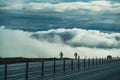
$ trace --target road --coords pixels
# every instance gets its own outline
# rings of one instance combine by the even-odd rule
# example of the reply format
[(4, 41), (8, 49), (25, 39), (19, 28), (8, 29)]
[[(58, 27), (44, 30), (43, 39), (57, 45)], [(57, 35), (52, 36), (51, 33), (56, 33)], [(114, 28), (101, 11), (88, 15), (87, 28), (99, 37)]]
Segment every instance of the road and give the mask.
[[(88, 67), (88, 61), (86, 61), (85, 68), (83, 67), (84, 65), (83, 66), (84, 61), (82, 60), (80, 60), (80, 72), (78, 69), (78, 64), (77, 60), (74, 60), (73, 63), (73, 70), (71, 67), (71, 60), (66, 60), (65, 65), (65, 70), (64, 72), (63, 64), (63, 60), (60, 60), (56, 61), (55, 75), (53, 72), (54, 70), (53, 67), (53, 63), (55, 62), (51, 61), (45, 61), (44, 64), (44, 72), (43, 70), (44, 75), (42, 77), (42, 73), (41, 62), (32, 62), (34, 63), (30, 62), (29, 64), (28, 71), (28, 80), (44, 80), (42, 79), (47, 80), (120, 80), (120, 76), (119, 78), (120, 72), (120, 61), (119, 63), (117, 62), (107, 64), (97, 65), (97, 66), (96, 68), (96, 61), (94, 61), (95, 63), (94, 63), (95, 65), (93, 66), (92, 67), (92, 62), (90, 62), (91, 64), (91, 66)], [(25, 79), (26, 75), (26, 63), (18, 63), (14, 64), (8, 64), (7, 67), (7, 80), (27, 80)], [(4, 65), (0, 65), (0, 80), (4, 80)]]
[(120, 80), (120, 63), (113, 63), (111, 64), (105, 65), (98, 68), (88, 70), (77, 73), (64, 76), (55, 78), (51, 80)]

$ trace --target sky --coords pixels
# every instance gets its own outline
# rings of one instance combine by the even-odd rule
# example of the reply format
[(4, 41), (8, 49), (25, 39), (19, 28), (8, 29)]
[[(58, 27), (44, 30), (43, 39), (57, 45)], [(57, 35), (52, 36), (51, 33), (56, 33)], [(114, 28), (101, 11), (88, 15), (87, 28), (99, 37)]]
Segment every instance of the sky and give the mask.
[(63, 52), (65, 57), (74, 57), (74, 53), (77, 52), (80, 56), (84, 58), (86, 56), (93, 58), (91, 57), (105, 57), (108, 55), (116, 56), (120, 56), (120, 5), (120, 1), (118, 0), (0, 0), (0, 56), (5, 57), (59, 57), (59, 53), (62, 51)]

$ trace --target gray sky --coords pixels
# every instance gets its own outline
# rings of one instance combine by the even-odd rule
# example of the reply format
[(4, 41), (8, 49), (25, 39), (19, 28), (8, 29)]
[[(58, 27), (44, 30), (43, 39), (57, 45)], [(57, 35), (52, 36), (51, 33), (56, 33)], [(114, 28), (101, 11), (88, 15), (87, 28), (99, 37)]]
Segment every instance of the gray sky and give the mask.
[(120, 4), (118, 1), (114, 0), (110, 1), (111, 0), (2, 0), (0, 4), (0, 18), (1, 20), (0, 25), (4, 25), (9, 28), (27, 30), (33, 31), (44, 30), (62, 28), (72, 28), (77, 27), (75, 28), (92, 29), (96, 30), (107, 31), (120, 32), (120, 26), (119, 28), (120, 22)]
[(53, 56), (59, 57), (59, 51), (63, 51), (65, 57), (73, 57), (74, 53), (77, 52), (79, 56), (86, 57), (84, 56), (93, 57), (105, 57), (105, 56), (110, 54), (114, 56), (120, 56), (119, 51), (120, 53), (120, 15), (120, 5), (119, 0), (0, 0), (0, 52), (0, 56), (7, 57), (12, 57), (16, 56), (21, 57), (19, 56), (26, 57), (55, 57)]

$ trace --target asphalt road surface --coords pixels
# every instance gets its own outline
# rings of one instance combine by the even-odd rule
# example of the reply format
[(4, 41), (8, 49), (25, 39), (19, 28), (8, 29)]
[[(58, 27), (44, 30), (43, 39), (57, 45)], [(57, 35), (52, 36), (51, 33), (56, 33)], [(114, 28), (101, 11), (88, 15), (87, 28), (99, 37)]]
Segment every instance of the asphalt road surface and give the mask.
[(111, 64), (105, 65), (98, 68), (88, 70), (73, 74), (67, 75), (60, 77), (58, 77), (51, 80), (120, 80), (120, 63), (113, 63)]

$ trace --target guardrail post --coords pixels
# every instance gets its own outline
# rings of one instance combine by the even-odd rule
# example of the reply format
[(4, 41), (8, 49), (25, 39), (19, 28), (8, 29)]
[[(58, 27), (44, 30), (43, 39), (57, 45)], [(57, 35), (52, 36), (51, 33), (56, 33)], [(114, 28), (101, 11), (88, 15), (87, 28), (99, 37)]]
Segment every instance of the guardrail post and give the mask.
[(29, 65), (27, 60), (26, 65), (26, 80), (28, 80), (28, 65)]
[(92, 60), (92, 67), (94, 67), (94, 57)]
[(98, 66), (98, 60), (96, 56), (96, 66)]
[(103, 64), (102, 63), (102, 59), (100, 57), (99, 59), (99, 65)]
[(88, 59), (88, 69), (90, 66), (90, 59)]
[(63, 59), (63, 71), (65, 74), (65, 59)]
[(78, 70), (80, 70), (80, 56), (78, 56)]
[(3, 68), (5, 68), (4, 73), (4, 80), (7, 80), (7, 63), (5, 63), (5, 67)]
[(71, 71), (73, 71), (73, 59), (71, 59)]
[(103, 61), (103, 57), (101, 60), (101, 64), (105, 63)]
[(42, 59), (42, 61), (41, 65), (42, 63), (41, 68), (42, 68), (41, 73), (42, 80), (44, 80), (44, 59)]
[(55, 76), (56, 73), (56, 58), (54, 58), (54, 64), (53, 69), (54, 67), (53, 72)]
[(85, 71), (86, 63), (86, 59), (83, 59), (83, 65)]
[(101, 65), (101, 58), (99, 58), (99, 65)]

